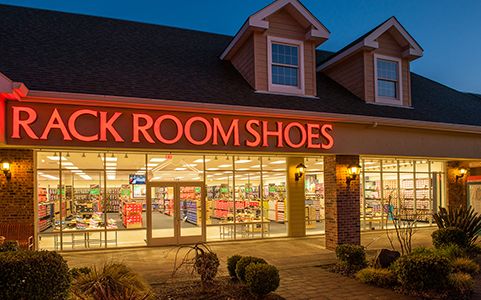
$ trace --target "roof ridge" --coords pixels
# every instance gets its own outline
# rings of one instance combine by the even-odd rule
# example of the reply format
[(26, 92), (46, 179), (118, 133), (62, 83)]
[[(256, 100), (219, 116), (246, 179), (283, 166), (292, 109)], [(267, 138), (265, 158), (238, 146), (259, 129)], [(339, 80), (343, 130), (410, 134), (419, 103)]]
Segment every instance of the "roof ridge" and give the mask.
[(18, 9), (33, 10), (41, 11), (51, 13), (79, 16), (92, 18), (104, 20), (110, 20), (122, 23), (129, 23), (160, 27), (181, 30), (201, 33), (232, 38), (233, 35), (224, 34), (212, 32), (205, 31), (196, 29), (179, 27), (175, 26), (162, 24), (152, 23), (141, 21), (135, 20), (123, 19), (115, 17), (110, 17), (94, 15), (89, 14), (85, 13), (75, 12), (69, 12), (51, 9), (32, 7), (25, 6), (19, 5), (6, 4), (0, 3), (0, 7), (6, 7)]

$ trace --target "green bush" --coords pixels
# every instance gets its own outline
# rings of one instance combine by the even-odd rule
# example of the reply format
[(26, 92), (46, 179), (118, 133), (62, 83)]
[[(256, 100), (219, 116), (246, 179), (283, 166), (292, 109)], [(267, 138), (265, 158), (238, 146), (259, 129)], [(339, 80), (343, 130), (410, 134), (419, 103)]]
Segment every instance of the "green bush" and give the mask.
[(453, 260), (451, 264), (453, 269), (453, 272), (459, 272), (466, 273), (472, 275), (479, 273), (480, 269), (479, 265), (474, 261), (468, 258), (464, 258), (460, 257)]
[(13, 251), (0, 253), (0, 280), (1, 284), (0, 293), (0, 299), (7, 300), (12, 299), (65, 299), (68, 297), (71, 279), (66, 261), (57, 252), (41, 251)]
[(336, 247), (336, 255), (339, 261), (340, 266), (347, 269), (349, 271), (355, 272), (367, 266), (366, 255), (364, 247), (359, 245), (345, 244), (341, 244)]
[(17, 241), (13, 241), (9, 240), (7, 241), (5, 241), (0, 247), (0, 252), (4, 252), (15, 251), (21, 250), (20, 249), (19, 245)]
[(436, 254), (440, 255), (440, 256), (448, 258), (449, 260), (453, 260), (460, 257), (466, 257), (466, 251), (462, 248), (457, 245), (453, 244), (437, 249), (434, 250)]
[(461, 229), (467, 236), (470, 245), (474, 244), (477, 240), (478, 236), (481, 232), (481, 215), (475, 212), (473, 208), (471, 207), (468, 208), (462, 207), (451, 209), (449, 211), (445, 208), (440, 207), (439, 212), (433, 215), (433, 217), (439, 229), (443, 228), (454, 227)]
[(391, 288), (397, 284), (397, 278), (395, 274), (392, 270), (386, 269), (368, 267), (368, 268), (363, 269), (356, 273), (356, 278), (360, 281), (367, 284), (371, 284), (376, 286), (383, 287)]
[(448, 282), (450, 290), (449, 294), (449, 298), (454, 299), (469, 299), (473, 292), (474, 282), (473, 278), (468, 274), (459, 272), (457, 273), (453, 273), (448, 276)]
[(209, 282), (213, 281), (218, 271), (218, 268), (220, 264), (216, 253), (212, 252), (205, 252), (195, 257), (194, 269), (200, 276), (202, 282)]
[(276, 290), (279, 286), (280, 280), (279, 273), (278, 269), (274, 266), (262, 263), (251, 263), (246, 267), (245, 276), (246, 284), (249, 289), (251, 293), (257, 296), (264, 296)]
[(451, 244), (455, 244), (462, 248), (466, 248), (469, 244), (468, 238), (465, 232), (459, 228), (453, 227), (449, 227), (447, 228), (442, 228), (437, 230), (432, 233), (432, 241), (435, 248), (440, 248), (448, 246)]
[(236, 267), (236, 273), (237, 277), (241, 282), (245, 282), (245, 277), (246, 267), (250, 264), (254, 263), (255, 264), (267, 264), (267, 263), (264, 259), (256, 257), (250, 256), (245, 256), (247, 257), (243, 257), (237, 262)]
[(150, 286), (137, 274), (125, 265), (120, 263), (114, 263), (110, 262), (103, 265), (101, 269), (97, 269), (97, 267), (93, 267), (90, 272), (80, 274), (73, 282), (72, 293), (80, 299), (108, 300), (113, 299), (128, 299), (133, 300), (148, 299), (152, 299), (153, 295)]
[(400, 257), (393, 265), (393, 269), (397, 277), (399, 282), (403, 288), (408, 291), (426, 291), (439, 289), (443, 289), (447, 282), (447, 278), (451, 271), (451, 265), (448, 259), (437, 254), (411, 254)]
[(236, 268), (237, 262), (243, 257), (239, 255), (234, 255), (227, 258), (227, 266), (228, 272), (231, 278), (235, 278), (237, 277), (236, 272)]

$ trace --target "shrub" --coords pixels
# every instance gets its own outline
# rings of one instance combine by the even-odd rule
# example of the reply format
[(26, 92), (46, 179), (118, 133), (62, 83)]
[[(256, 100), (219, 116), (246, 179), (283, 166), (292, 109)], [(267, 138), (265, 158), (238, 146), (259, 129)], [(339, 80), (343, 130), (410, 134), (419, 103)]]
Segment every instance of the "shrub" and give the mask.
[(461, 229), (467, 236), (468, 240), (471, 245), (475, 243), (481, 230), (481, 215), (475, 212), (472, 207), (467, 208), (461, 207), (453, 209), (447, 210), (444, 208), (440, 207), (439, 212), (433, 215), (433, 217), (439, 229), (443, 228), (454, 227)]
[(436, 254), (418, 254), (412, 255), (401, 256), (393, 265), (393, 269), (400, 283), (405, 290), (410, 291), (426, 291), (439, 289), (443, 289), (447, 281), (447, 277), (451, 272), (451, 268), (450, 261), (446, 258)]
[(0, 252), (18, 251), (20, 249), (17, 241), (7, 240), (9, 241), (5, 241), (0, 247)]
[(267, 263), (264, 259), (256, 257), (250, 256), (245, 256), (247, 257), (243, 257), (237, 262), (236, 267), (236, 273), (237, 277), (241, 282), (245, 282), (245, 277), (246, 267), (252, 263), (257, 264), (267, 264)]
[(431, 255), (435, 254), (435, 250), (433, 249), (421, 246), (422, 247), (418, 247), (414, 248), (410, 254), (411, 256), (416, 255), (421, 255), (419, 256), (427, 255)]
[(202, 282), (212, 282), (215, 277), (218, 271), (219, 264), (219, 260), (217, 256), (214, 252), (205, 252), (196, 256), (194, 265), (194, 269), (200, 276)]
[(132, 300), (149, 299), (152, 295), (151, 288), (143, 279), (124, 264), (111, 262), (104, 264), (100, 270), (95, 267), (91, 268), (91, 272), (81, 274), (74, 280), (72, 290), (73, 294), (81, 299), (94, 299), (98, 300), (121, 299), (128, 299)]
[(6, 300), (11, 299), (65, 299), (68, 297), (70, 285), (70, 278), (68, 266), (65, 260), (57, 252), (41, 251), (13, 251), (0, 253), (0, 280), (1, 284), (0, 293), (0, 299)]
[(466, 251), (468, 255), (468, 256), (472, 257), (476, 257), (480, 255), (481, 255), (481, 245), (477, 244), (472, 244), (467, 247)]
[(70, 272), (70, 274), (74, 279), (83, 274), (87, 274), (91, 272), (92, 270), (91, 268), (87, 267), (82, 267), (78, 268), (71, 268), (69, 272)]
[(448, 281), (450, 289), (449, 295), (451, 299), (469, 299), (471, 294), (473, 293), (473, 289), (474, 283), (473, 278), (468, 274), (457, 272), (459, 273), (453, 273), (448, 276)]
[(237, 262), (243, 257), (239, 255), (234, 255), (230, 257), (228, 257), (227, 262), (228, 274), (229, 272), (230, 277), (235, 278), (237, 277), (236, 272), (236, 268)]
[(466, 258), (457, 258), (452, 261), (451, 265), (453, 269), (453, 272), (459, 272), (466, 273), (472, 275), (479, 273), (480, 269), (479, 265), (474, 261), (470, 259)]
[(465, 232), (459, 228), (453, 227), (449, 227), (447, 228), (442, 228), (437, 230), (432, 233), (432, 238), (433, 244), (435, 248), (441, 248), (453, 244), (457, 245), (462, 248), (466, 248), (469, 244), (469, 241)]
[(280, 280), (279, 273), (278, 269), (274, 266), (263, 263), (250, 263), (246, 268), (245, 272), (245, 276), (246, 284), (249, 289), (251, 293), (257, 296), (264, 296), (276, 290), (279, 286)]
[(366, 260), (366, 256), (365, 251), (363, 246), (357, 245), (345, 244), (341, 244), (336, 247), (336, 255), (339, 261), (340, 266), (345, 268), (349, 271), (355, 272), (363, 268), (367, 265)]
[(394, 272), (388, 269), (384, 269), (368, 267), (359, 271), (356, 275), (357, 279), (364, 283), (369, 284), (375, 285), (381, 287), (394, 287), (397, 283), (397, 278)]
[(459, 245), (451, 244), (438, 249), (434, 250), (436, 254), (448, 258), (449, 260), (453, 260), (460, 257), (466, 257), (466, 251), (458, 246)]

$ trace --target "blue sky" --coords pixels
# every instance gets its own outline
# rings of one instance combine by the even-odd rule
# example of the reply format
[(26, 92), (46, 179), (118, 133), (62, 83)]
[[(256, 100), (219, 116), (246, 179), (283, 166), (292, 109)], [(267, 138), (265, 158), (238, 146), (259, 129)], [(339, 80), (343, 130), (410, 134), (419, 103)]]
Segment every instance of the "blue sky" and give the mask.
[[(320, 47), (319, 49), (335, 51), (382, 22), (391, 16), (395, 15), (425, 50), (423, 57), (412, 63), (412, 71), (462, 91), (481, 93), (481, 0), (464, 0), (460, 1), (446, 0), (314, 0), (302, 0), (303, 4), (331, 31), (331, 38)], [(152, 23), (232, 35), (234, 35), (248, 16), (271, 2), (270, 0), (156, 0), (89, 0), (0, 0), (0, 3), (72, 12)]]

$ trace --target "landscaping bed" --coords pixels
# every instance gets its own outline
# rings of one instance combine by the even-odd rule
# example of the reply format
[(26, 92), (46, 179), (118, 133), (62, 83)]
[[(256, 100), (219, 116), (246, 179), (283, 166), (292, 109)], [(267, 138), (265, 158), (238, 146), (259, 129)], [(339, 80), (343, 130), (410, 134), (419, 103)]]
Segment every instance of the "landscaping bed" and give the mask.
[[(158, 299), (206, 299), (221, 300), (227, 299), (236, 300), (248, 300), (253, 299), (253, 296), (245, 285), (241, 284), (237, 281), (235, 281), (228, 277), (219, 277), (203, 290), (202, 290), (200, 280), (190, 281), (171, 282), (163, 284), (158, 284), (151, 286), (158, 297)], [(280, 300), (284, 298), (274, 293), (271, 293), (262, 299), (275, 300)]]

